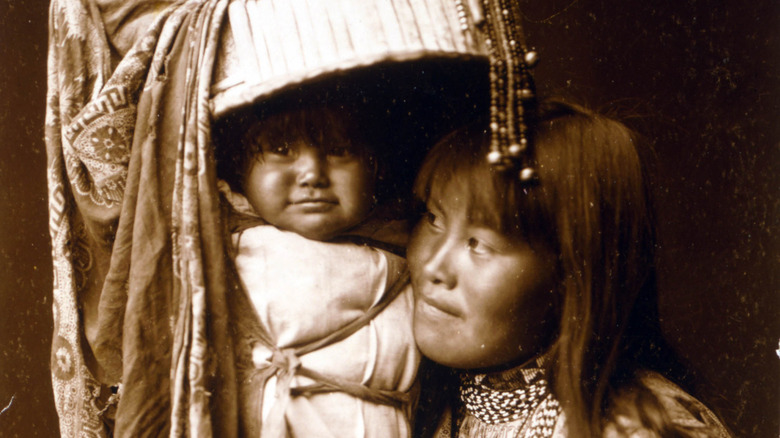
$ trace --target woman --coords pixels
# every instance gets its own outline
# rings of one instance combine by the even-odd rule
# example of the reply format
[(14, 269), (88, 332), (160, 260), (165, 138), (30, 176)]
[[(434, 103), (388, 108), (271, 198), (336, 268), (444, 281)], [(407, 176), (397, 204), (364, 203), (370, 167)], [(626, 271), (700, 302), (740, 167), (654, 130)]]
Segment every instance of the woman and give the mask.
[(427, 212), (417, 227), (407, 252), (415, 295), (414, 335), (423, 354), (446, 369), (429, 369), (417, 427), (424, 436), (496, 437), (579, 436), (730, 436), (712, 412), (665, 377), (680, 378), (679, 369), (663, 339), (658, 322), (654, 259), (654, 234), (647, 185), (634, 134), (622, 124), (560, 101), (541, 104), (538, 118), (528, 131), (537, 156), (527, 158), (537, 177), (499, 170), (485, 159), (491, 145), (486, 123), (476, 123), (451, 134), (433, 148), (422, 168), (415, 187), (416, 195), (426, 204)]

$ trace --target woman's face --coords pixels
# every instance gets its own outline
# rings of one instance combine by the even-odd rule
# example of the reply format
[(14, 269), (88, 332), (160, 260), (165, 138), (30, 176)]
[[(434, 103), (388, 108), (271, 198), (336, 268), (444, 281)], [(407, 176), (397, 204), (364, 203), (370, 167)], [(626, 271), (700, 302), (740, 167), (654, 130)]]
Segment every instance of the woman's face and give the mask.
[(436, 362), (453, 368), (468, 369), (508, 365), (529, 359), (548, 347), (557, 322), (553, 314), (555, 256), (545, 245), (512, 239), (486, 226), (470, 220), (466, 203), (457, 185), (450, 184), (444, 190), (433, 192), (427, 204), (428, 212), (416, 228), (408, 249), (408, 256), (415, 298), (414, 333), (416, 341), (423, 354)]

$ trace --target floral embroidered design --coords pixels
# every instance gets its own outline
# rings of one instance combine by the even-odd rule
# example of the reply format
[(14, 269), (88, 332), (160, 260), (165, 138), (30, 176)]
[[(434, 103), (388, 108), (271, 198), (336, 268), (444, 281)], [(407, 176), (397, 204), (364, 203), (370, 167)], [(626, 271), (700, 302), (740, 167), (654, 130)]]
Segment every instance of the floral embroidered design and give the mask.
[(72, 367), (72, 363), (71, 354), (66, 348), (60, 347), (55, 354), (56, 362), (60, 373), (66, 374), (70, 372)]
[(55, 340), (52, 352), (52, 371), (57, 378), (61, 380), (69, 380), (75, 375), (75, 360), (73, 352), (73, 349), (68, 341), (63, 336), (58, 336)]
[(65, 143), (71, 142), (71, 147), (64, 147), (69, 174), (76, 192), (91, 199), (97, 205), (111, 206), (122, 201), (130, 156), (132, 136), (136, 115), (135, 107), (128, 104), (126, 93), (123, 87), (106, 90), (96, 102), (90, 103), (65, 131)]

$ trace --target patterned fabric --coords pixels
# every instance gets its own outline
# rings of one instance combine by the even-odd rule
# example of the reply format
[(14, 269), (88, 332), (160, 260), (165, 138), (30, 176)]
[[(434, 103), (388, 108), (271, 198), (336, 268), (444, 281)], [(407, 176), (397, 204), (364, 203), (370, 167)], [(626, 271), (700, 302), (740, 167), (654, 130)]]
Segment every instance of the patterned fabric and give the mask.
[[(219, 205), (209, 145), (209, 89), (219, 27), (227, 2), (214, 0), (180, 1), (167, 8), (150, 9), (150, 27), (117, 65), (96, 0), (69, 1), (55, 0), (51, 2), (46, 129), (50, 214), (54, 276), (52, 380), (62, 436), (158, 436), (169, 432), (173, 436), (235, 436), (236, 420), (231, 347), (225, 336), (227, 315), (223, 297), (228, 283), (223, 272), (224, 244), (219, 225)], [(121, 380), (123, 386), (118, 398), (110, 389)], [(116, 408), (107, 403), (119, 399)]]
[(105, 436), (108, 432), (102, 417), (110, 390), (98, 382), (88, 367), (85, 352), (90, 349), (83, 342), (85, 334), (80, 312), (91, 297), (99, 296), (99, 283), (107, 268), (106, 258), (113, 240), (112, 228), (116, 227), (127, 171), (132, 134), (128, 128), (134, 121), (139, 88), (151, 53), (148, 45), (140, 45), (132, 55), (133, 62), (121, 66), (127, 81), (108, 83), (111, 67), (110, 50), (92, 4), (69, 1), (52, 1), (50, 6), (48, 72), (48, 88), (46, 122), (50, 224), (54, 275), (53, 300), (54, 330), (52, 353), (52, 381), (62, 436)]

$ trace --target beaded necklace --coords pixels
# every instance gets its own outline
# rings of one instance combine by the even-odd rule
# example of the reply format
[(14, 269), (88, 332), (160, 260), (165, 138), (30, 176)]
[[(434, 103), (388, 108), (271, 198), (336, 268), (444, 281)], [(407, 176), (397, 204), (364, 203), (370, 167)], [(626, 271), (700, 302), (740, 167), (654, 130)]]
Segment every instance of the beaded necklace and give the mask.
[(463, 406), (467, 412), (482, 422), (490, 425), (514, 422), (521, 426), (523, 437), (551, 437), (556, 421), (561, 411), (560, 405), (550, 391), (545, 366), (547, 359), (546, 355), (538, 358), (529, 364), (496, 374), (479, 374), (461, 373), (460, 378), (460, 398)]

